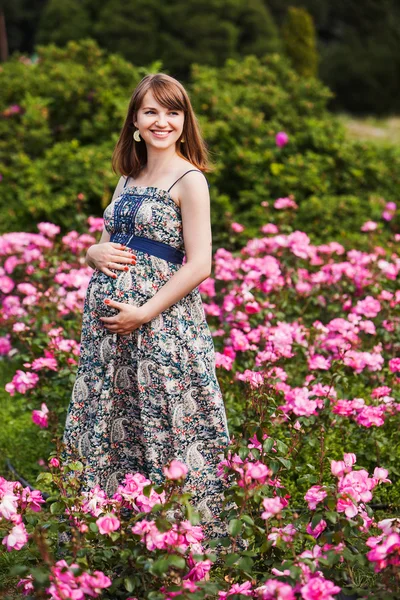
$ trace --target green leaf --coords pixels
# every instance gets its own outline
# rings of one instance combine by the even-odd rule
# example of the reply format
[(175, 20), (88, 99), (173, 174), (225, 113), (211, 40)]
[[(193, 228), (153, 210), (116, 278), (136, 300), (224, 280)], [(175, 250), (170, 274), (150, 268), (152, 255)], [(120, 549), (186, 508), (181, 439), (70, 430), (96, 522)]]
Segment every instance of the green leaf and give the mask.
[(275, 461), (277, 460), (272, 460), (269, 465), (274, 474), (278, 471), (280, 467), (279, 462)]
[(244, 460), (248, 457), (250, 450), (248, 447), (240, 447), (238, 453), (241, 459)]
[(36, 482), (43, 481), (44, 483), (48, 483), (52, 482), (53, 478), (53, 475), (50, 473), (41, 473), (37, 476), (36, 481)]
[(248, 573), (250, 573), (252, 570), (253, 565), (253, 561), (250, 557), (246, 556), (242, 556), (236, 565), (244, 571)]
[(283, 442), (279, 440), (276, 440), (276, 447), (279, 452), (283, 454), (287, 454), (288, 450), (288, 446)]
[(185, 559), (181, 556), (176, 555), (172, 554), (173, 555), (169, 555), (167, 560), (168, 560), (169, 565), (180, 569), (184, 569), (186, 564)]
[(134, 579), (129, 577), (128, 577), (124, 579), (124, 583), (126, 591), (131, 592), (133, 592), (135, 588)]
[(248, 515), (242, 515), (241, 518), (242, 521), (250, 525), (254, 525), (254, 520)]
[(235, 537), (239, 534), (242, 529), (243, 523), (238, 519), (234, 519), (229, 522), (229, 524), (228, 529), (230, 534)]
[(236, 553), (232, 553), (224, 557), (225, 563), (227, 566), (231, 566), (236, 563), (237, 559), (238, 561), (240, 557), (240, 555)]
[(277, 460), (281, 462), (287, 469), (290, 469), (291, 467), (291, 460), (283, 458), (284, 457), (277, 457)]
[(68, 463), (66, 466), (69, 470), (74, 471), (81, 471), (83, 470), (83, 466), (82, 462), (79, 461), (75, 461), (75, 462)]
[(271, 451), (271, 450), (274, 445), (274, 439), (270, 438), (268, 438), (264, 441), (263, 446), (263, 451), (267, 453)]
[(65, 505), (61, 502), (55, 502), (51, 504), (50, 509), (51, 514), (59, 514), (65, 511)]

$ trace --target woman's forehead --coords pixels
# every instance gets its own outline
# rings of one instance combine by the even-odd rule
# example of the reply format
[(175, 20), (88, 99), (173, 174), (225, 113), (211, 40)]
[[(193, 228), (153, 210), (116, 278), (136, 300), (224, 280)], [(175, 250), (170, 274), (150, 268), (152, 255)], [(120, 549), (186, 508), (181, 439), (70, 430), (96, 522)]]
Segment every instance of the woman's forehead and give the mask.
[(143, 98), (143, 100), (141, 106), (142, 109), (149, 108), (155, 108), (160, 110), (163, 109), (169, 109), (172, 107), (170, 106), (164, 105), (157, 101), (151, 89), (149, 89), (145, 94)]

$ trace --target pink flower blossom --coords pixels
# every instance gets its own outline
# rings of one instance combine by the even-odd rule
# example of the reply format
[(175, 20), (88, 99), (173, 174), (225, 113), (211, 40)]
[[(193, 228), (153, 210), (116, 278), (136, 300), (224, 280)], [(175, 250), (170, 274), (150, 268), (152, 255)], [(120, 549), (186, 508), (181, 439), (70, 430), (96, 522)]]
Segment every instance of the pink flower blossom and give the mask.
[(27, 578), (22, 579), (17, 583), (17, 587), (22, 587), (22, 591), (23, 595), (30, 595), (31, 592), (34, 592), (33, 580), (33, 576), (28, 574)]
[(9, 334), (5, 336), (0, 337), (0, 356), (5, 356), (9, 353), (12, 348), (9, 337)]
[(293, 199), (285, 197), (286, 198), (279, 198), (275, 200), (274, 205), (273, 205), (275, 209), (282, 209), (295, 208), (293, 209), (299, 208), (297, 204)]
[(390, 479), (387, 478), (388, 474), (388, 473), (387, 469), (383, 468), (377, 467), (374, 469), (373, 478), (376, 480), (383, 483), (392, 483)]
[(120, 527), (120, 523), (119, 519), (112, 514), (107, 514), (95, 520), (101, 534), (108, 534), (116, 530)]
[(87, 221), (89, 225), (89, 232), (91, 233), (99, 231), (102, 231), (104, 226), (104, 219), (101, 217), (97, 217), (89, 216), (87, 220)]
[(45, 403), (41, 403), (41, 410), (33, 410), (32, 413), (32, 421), (36, 424), (42, 428), (44, 428), (48, 426), (48, 415), (49, 411)]
[(373, 318), (377, 316), (381, 310), (381, 306), (380, 302), (371, 296), (367, 296), (364, 300), (359, 300), (353, 310), (354, 313), (369, 318)]
[(264, 383), (264, 378), (261, 372), (252, 371), (247, 369), (242, 373), (236, 373), (236, 379), (244, 381), (249, 382), (252, 388), (256, 388), (260, 386)]
[(308, 524), (306, 528), (307, 533), (311, 535), (315, 538), (318, 538), (322, 532), (326, 529), (327, 525), (326, 521), (322, 519), (321, 519), (317, 525), (313, 528), (311, 523)]
[(376, 222), (372, 221), (367, 221), (360, 228), (362, 232), (367, 232), (376, 230), (378, 225), (377, 224)]
[(400, 358), (394, 358), (390, 360), (389, 359), (388, 367), (389, 365), (389, 370), (393, 373), (395, 373), (400, 372)]
[(60, 465), (60, 463), (58, 459), (59, 458), (53, 457), (49, 460), (49, 466), (56, 468), (58, 468)]
[(183, 580), (199, 581), (205, 578), (205, 575), (210, 571), (212, 564), (211, 560), (207, 559), (207, 560), (197, 562), (191, 569), (183, 578)]
[(281, 131), (276, 134), (275, 139), (276, 144), (278, 147), (282, 147), (286, 145), (288, 143), (289, 139), (288, 134), (287, 136), (286, 132)]
[(300, 590), (303, 600), (334, 600), (334, 595), (338, 594), (341, 590), (341, 588), (337, 586), (332, 582), (321, 577), (317, 576), (310, 579), (307, 584), (303, 585)]
[(322, 502), (327, 495), (327, 493), (321, 485), (313, 485), (307, 492), (304, 497), (308, 504), (309, 509), (314, 510), (319, 503)]
[(57, 372), (58, 370), (58, 366), (57, 361), (55, 358), (51, 357), (39, 357), (33, 361), (31, 366), (32, 370), (36, 371), (44, 369), (47, 369), (52, 370)]
[(260, 516), (264, 519), (268, 519), (282, 511), (288, 503), (285, 499), (278, 497), (272, 498), (264, 498), (262, 503), (265, 510)]
[(293, 590), (290, 585), (287, 584), (274, 579), (270, 579), (261, 586), (255, 589), (258, 598), (262, 600), (295, 600), (295, 595)]
[(37, 226), (41, 234), (46, 236), (50, 238), (54, 238), (59, 232), (60, 234), (60, 228), (59, 226), (49, 222), (42, 222), (37, 224)]
[(233, 222), (231, 225), (231, 229), (235, 232), (239, 233), (245, 230), (244, 226), (236, 222)]
[(265, 234), (274, 234), (278, 233), (279, 229), (278, 228), (275, 224), (271, 223), (267, 223), (260, 228), (260, 231)]
[(188, 472), (188, 467), (183, 463), (177, 460), (172, 460), (168, 467), (164, 467), (163, 472), (167, 478), (173, 480), (178, 480), (184, 478)]
[(19, 523), (14, 526), (6, 537), (2, 540), (2, 544), (6, 545), (8, 551), (16, 550), (20, 550), (27, 543), (28, 539), (28, 535), (24, 523)]
[(12, 382), (6, 384), (5, 388), (7, 392), (9, 392), (12, 397), (16, 392), (23, 394), (25, 394), (29, 389), (33, 389), (36, 385), (39, 380), (39, 376), (35, 373), (20, 371), (22, 370), (17, 370), (13, 378)]
[(357, 416), (356, 421), (361, 425), (368, 428), (374, 426), (382, 426), (384, 423), (384, 417), (383, 419), (384, 412), (384, 408), (381, 406), (376, 407), (372, 406), (365, 406)]

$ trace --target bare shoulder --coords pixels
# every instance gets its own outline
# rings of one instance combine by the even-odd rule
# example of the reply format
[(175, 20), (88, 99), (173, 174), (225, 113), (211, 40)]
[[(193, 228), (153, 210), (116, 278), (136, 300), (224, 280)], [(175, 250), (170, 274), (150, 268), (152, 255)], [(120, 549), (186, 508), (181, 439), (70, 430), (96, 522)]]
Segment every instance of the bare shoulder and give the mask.
[(177, 192), (179, 196), (180, 203), (185, 202), (186, 199), (198, 197), (200, 201), (205, 202), (209, 201), (209, 193), (207, 180), (203, 172), (193, 165), (187, 164), (186, 167), (181, 176), (182, 177), (177, 184)]

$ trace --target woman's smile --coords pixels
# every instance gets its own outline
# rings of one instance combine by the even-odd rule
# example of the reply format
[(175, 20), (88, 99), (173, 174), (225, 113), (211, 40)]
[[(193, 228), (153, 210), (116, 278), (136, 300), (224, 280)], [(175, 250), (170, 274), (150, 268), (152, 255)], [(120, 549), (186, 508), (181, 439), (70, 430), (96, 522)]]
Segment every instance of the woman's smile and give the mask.
[(169, 133), (171, 133), (171, 130), (166, 131), (156, 130), (150, 130), (154, 137), (161, 139), (168, 137)]

